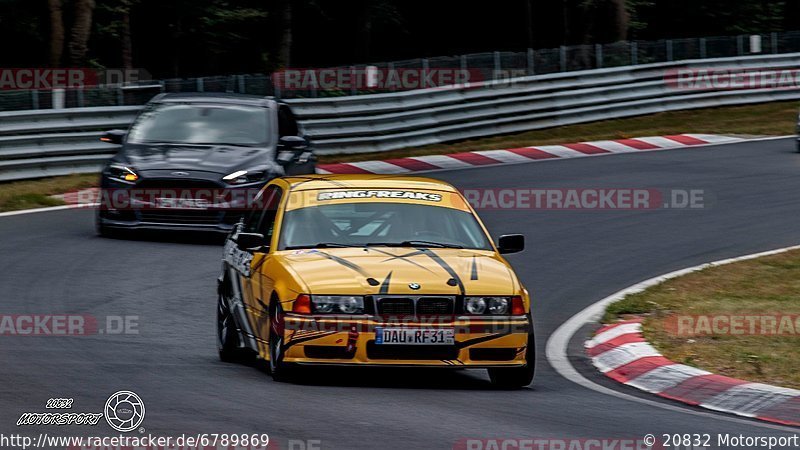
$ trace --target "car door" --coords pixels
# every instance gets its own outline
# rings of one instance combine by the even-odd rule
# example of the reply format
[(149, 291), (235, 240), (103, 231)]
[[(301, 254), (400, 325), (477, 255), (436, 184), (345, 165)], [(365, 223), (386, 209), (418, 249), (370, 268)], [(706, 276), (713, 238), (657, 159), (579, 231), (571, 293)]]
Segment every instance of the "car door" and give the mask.
[[(252, 269), (249, 281), (251, 301), (253, 305), (255, 330), (261, 343), (267, 342), (269, 335), (269, 309), (270, 297), (274, 287), (274, 280), (263, 273), (271, 257), (269, 248), (265, 248), (261, 251), (253, 252)], [(272, 242), (276, 220), (283, 195), (283, 189), (279, 186), (273, 184), (266, 188), (259, 202), (261, 206), (259, 221), (250, 232), (259, 233), (265, 237), (266, 242)]]

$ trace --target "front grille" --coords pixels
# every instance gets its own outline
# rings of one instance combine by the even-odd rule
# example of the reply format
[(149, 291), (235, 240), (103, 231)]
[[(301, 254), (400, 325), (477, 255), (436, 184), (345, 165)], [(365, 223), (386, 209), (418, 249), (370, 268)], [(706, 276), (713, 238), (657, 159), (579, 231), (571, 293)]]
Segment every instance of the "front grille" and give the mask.
[(389, 296), (385, 297), (377, 297), (375, 301), (376, 310), (379, 315), (386, 316), (449, 316), (454, 314), (456, 301), (454, 297), (428, 297), (424, 296), (414, 297), (396, 297)]
[(224, 188), (224, 185), (213, 181), (192, 179), (143, 179), (138, 182), (135, 187), (137, 189), (153, 189), (176, 190), (180, 191), (185, 190), (196, 190), (200, 189), (207, 190), (220, 190)]
[(160, 223), (190, 225), (215, 225), (219, 223), (221, 213), (218, 211), (200, 210), (180, 209), (161, 209), (159, 210), (144, 210), (140, 211), (140, 221), (147, 223)]
[(384, 360), (452, 360), (458, 358), (459, 350), (452, 346), (414, 346), (392, 345), (377, 345), (373, 340), (367, 343), (367, 355), (369, 359)]
[(476, 361), (507, 361), (514, 360), (517, 354), (517, 348), (475, 348), (470, 350), (470, 359)]
[(416, 311), (418, 315), (453, 315), (454, 304), (453, 300), (448, 298), (421, 298), (417, 300)]
[(378, 300), (378, 313), (382, 315), (414, 315), (414, 300), (410, 298), (382, 298)]
[(355, 351), (348, 352), (346, 346), (327, 346), (305, 345), (303, 347), (306, 358), (321, 359), (352, 359), (355, 355)]

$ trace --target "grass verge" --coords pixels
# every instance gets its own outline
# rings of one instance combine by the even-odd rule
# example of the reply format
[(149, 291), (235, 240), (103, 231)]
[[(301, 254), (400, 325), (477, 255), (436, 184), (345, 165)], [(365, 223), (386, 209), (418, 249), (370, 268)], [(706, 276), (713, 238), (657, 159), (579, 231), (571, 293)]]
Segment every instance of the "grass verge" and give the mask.
[[(735, 378), (800, 389), (800, 286), (800, 250), (708, 269), (671, 280), (640, 293), (629, 296), (609, 307), (604, 318), (605, 324), (632, 315), (645, 316), (643, 327), (645, 336), (662, 354), (671, 360)], [(715, 325), (713, 318), (722, 318)]]
[(98, 174), (76, 174), (65, 176), (42, 179), (10, 182), (0, 184), (0, 212), (19, 210), (61, 205), (65, 202), (50, 196), (95, 186), (99, 184)]
[[(729, 134), (748, 135), (787, 135), (793, 133), (797, 114), (797, 102), (778, 102), (766, 104), (672, 112), (617, 120), (612, 120), (533, 131), (523, 133), (391, 151), (350, 155), (321, 155), (320, 164), (339, 162), (359, 161), (482, 150), (502, 149), (541, 145), (571, 143), (575, 142), (685, 133)], [(58, 205), (63, 203), (48, 196), (97, 185), (97, 174), (77, 175), (30, 181), (0, 183), (0, 211), (6, 211)]]

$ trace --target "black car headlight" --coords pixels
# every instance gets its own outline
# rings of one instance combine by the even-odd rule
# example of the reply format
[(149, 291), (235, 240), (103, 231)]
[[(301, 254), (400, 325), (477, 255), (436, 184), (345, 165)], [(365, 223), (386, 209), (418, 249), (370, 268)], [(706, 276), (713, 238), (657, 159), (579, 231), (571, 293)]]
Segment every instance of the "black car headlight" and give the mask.
[(253, 183), (264, 181), (267, 181), (268, 170), (262, 169), (252, 169), (250, 170), (239, 170), (223, 177), (222, 180), (232, 185), (237, 185)]
[(110, 164), (104, 172), (107, 177), (112, 180), (130, 184), (135, 183), (139, 178), (139, 176), (133, 168), (120, 164)]
[(316, 314), (364, 314), (364, 297), (360, 296), (326, 296), (312, 295), (311, 302), (313, 306), (312, 311)]
[(512, 303), (512, 297), (487, 296), (485, 297), (464, 297), (464, 307), (465, 313), (472, 315), (508, 315), (511, 309)]

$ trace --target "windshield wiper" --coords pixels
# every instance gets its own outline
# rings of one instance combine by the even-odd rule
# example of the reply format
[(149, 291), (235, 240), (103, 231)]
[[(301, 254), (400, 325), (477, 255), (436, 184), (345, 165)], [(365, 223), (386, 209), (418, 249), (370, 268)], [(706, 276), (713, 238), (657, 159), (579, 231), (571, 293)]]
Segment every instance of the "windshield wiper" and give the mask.
[(400, 242), (372, 243), (365, 244), (368, 246), (376, 246), (399, 247), (425, 247), (444, 248), (463, 249), (464, 247), (459, 245), (453, 244), (442, 243), (430, 241), (420, 240), (407, 240)]
[(318, 243), (316, 244), (305, 245), (293, 246), (288, 246), (284, 249), (289, 250), (305, 249), (328, 248), (339, 248), (359, 247), (361, 246), (352, 244), (330, 243)]

